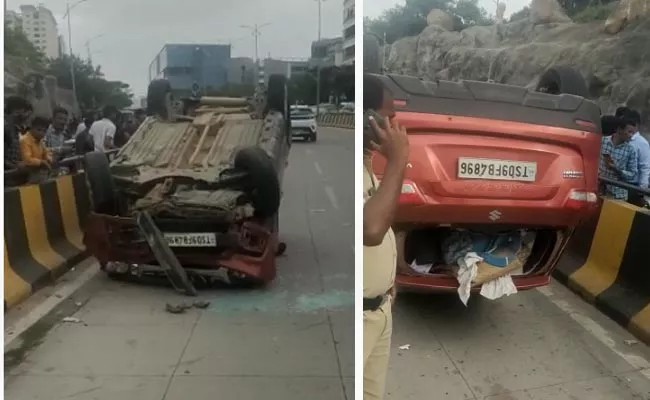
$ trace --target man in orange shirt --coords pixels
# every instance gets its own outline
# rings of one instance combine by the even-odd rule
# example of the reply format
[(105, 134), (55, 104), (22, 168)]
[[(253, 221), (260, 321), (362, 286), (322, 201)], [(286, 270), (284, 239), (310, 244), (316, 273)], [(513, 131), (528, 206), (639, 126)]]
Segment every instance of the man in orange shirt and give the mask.
[(40, 117), (37, 117), (32, 120), (31, 129), (20, 138), (20, 149), (23, 162), (29, 171), (29, 183), (37, 183), (47, 178), (51, 169), (52, 159), (50, 154), (43, 143), (43, 139), (49, 124), (48, 120)]

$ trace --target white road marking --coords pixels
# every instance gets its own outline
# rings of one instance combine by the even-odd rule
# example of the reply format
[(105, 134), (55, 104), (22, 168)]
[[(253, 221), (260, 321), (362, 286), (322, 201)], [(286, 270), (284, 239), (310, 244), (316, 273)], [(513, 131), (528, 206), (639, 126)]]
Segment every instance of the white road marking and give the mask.
[(325, 188), (324, 189), (334, 209), (339, 209), (339, 206), (337, 198), (333, 189), (331, 186), (325, 186)]
[(314, 164), (315, 168), (319, 175), (323, 175), (323, 172), (318, 162), (316, 161), (314, 161)]
[(81, 287), (97, 275), (100, 271), (96, 264), (89, 266), (85, 271), (72, 281), (63, 283), (59, 289), (44, 301), (36, 306), (26, 315), (18, 320), (9, 327), (5, 326), (4, 345), (6, 349), (23, 333), (30, 328), (60, 304), (67, 299)]
[[(617, 343), (610, 335), (608, 331), (591, 318), (573, 309), (568, 302), (560, 299), (555, 296), (550, 286), (537, 288), (538, 291), (548, 298), (548, 300), (557, 306), (581, 326), (595, 338), (607, 347), (608, 349), (622, 358), (635, 368), (645, 370), (650, 369), (650, 362), (643, 357), (636, 354), (625, 353), (619, 350), (621, 343)], [(644, 376), (648, 377), (648, 373), (643, 373)]]

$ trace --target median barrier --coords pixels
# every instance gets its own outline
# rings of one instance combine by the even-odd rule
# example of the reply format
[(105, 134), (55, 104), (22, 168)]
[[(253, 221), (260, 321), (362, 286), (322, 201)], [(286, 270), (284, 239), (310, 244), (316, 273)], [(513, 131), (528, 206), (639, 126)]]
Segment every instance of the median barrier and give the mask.
[(37, 185), (26, 185), (4, 189), (4, 218), (5, 250), (4, 280), (5, 310), (14, 306), (85, 258), (87, 254), (83, 241), (82, 227), (90, 205), (84, 173), (61, 176)]
[(577, 228), (568, 244), (565, 252), (554, 273), (555, 278), (593, 304), (606, 315), (625, 327), (638, 338), (650, 345), (650, 211), (622, 201), (603, 199), (600, 212)]
[(355, 121), (354, 114), (336, 113), (327, 113), (319, 115), (318, 120), (319, 126), (340, 128), (345, 129), (354, 129)]

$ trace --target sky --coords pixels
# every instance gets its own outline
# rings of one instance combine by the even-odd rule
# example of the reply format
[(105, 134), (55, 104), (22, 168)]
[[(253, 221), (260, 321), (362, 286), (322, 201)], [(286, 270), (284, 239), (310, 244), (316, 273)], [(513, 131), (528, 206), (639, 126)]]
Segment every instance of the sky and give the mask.
[[(380, 16), (384, 10), (391, 8), (398, 4), (404, 4), (404, 0), (364, 0), (363, 15), (369, 17), (374, 18)], [(505, 16), (507, 17), (513, 13), (518, 11), (530, 4), (530, 0), (499, 0), (506, 3), (506, 9)], [(479, 5), (487, 10), (490, 14), (494, 14), (496, 10), (496, 4), (494, 0), (479, 0)]]
[[(261, 29), (259, 44), (260, 57), (269, 55), (279, 58), (306, 58), (310, 56), (311, 43), (318, 35), (318, 4), (315, 0), (112, 0), (85, 0), (73, 9), (71, 15), (72, 47), (75, 54), (88, 58), (85, 42), (89, 41), (93, 63), (101, 65), (107, 79), (124, 81), (130, 85), (136, 97), (145, 95), (148, 82), (148, 66), (165, 43), (232, 43), (232, 57), (254, 57), (254, 38), (249, 30), (243, 29), (240, 25), (271, 24)], [(323, 0), (322, 5), (322, 38), (335, 37), (342, 35), (343, 0)], [(62, 19), (66, 9), (66, 0), (40, 0), (41, 4), (51, 10), (58, 22), (59, 33), (63, 35), (68, 50), (68, 37), (67, 20)], [(19, 11), (20, 4), (36, 4), (38, 1), (7, 0), (7, 10)]]

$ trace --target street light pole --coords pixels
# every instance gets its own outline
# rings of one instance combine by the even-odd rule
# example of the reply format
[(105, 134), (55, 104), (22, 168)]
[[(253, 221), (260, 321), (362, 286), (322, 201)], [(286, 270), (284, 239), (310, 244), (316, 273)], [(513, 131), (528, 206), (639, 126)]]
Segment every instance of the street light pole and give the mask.
[(85, 44), (87, 50), (88, 56), (88, 60), (92, 65), (92, 55), (90, 46), (90, 42), (95, 39), (99, 38), (105, 35), (106, 34), (99, 34), (87, 40)]
[(73, 95), (73, 100), (75, 109), (78, 109), (79, 107), (77, 95), (75, 74), (74, 69), (74, 58), (72, 46), (71, 23), (71, 10), (75, 7), (88, 0), (79, 0), (71, 6), (69, 2), (66, 5), (66, 12), (63, 18), (67, 18), (68, 32), (68, 36), (70, 61), (70, 68), (71, 80)]
[[(321, 87), (321, 65), (323, 60), (321, 56), (317, 60), (317, 68), (316, 105), (316, 117), (318, 118), (320, 114), (320, 109)], [(322, 2), (325, 0), (316, 0), (318, 5), (318, 34), (317, 41), (319, 47), (322, 36)]]
[(260, 29), (269, 25), (271, 23), (266, 23), (261, 25), (255, 24), (253, 26), (247, 25), (241, 25), (242, 28), (251, 30), (254, 37), (254, 43), (255, 47), (254, 51), (255, 59), (255, 76), (257, 80), (259, 77), (259, 67), (258, 44), (258, 39), (261, 34)]

